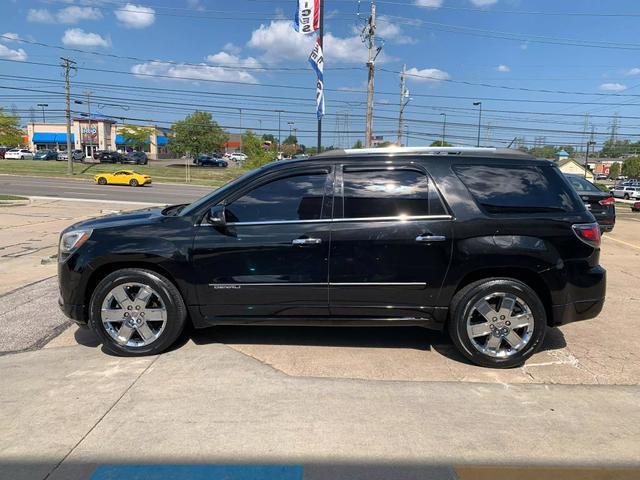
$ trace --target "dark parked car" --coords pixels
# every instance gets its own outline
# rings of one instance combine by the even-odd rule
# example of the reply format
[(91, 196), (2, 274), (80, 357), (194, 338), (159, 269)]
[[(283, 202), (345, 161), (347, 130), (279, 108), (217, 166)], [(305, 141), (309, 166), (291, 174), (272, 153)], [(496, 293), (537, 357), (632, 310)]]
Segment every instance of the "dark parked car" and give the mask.
[(0, 159), (4, 159), (5, 157), (5, 153), (8, 149), (4, 147), (0, 147)]
[(116, 151), (100, 151), (94, 154), (94, 158), (98, 160), (101, 163), (122, 163), (124, 158), (123, 155)]
[(578, 175), (567, 174), (566, 176), (569, 181), (585, 204), (586, 207), (594, 216), (599, 225), (602, 232), (608, 232), (612, 231), (615, 225), (616, 216), (615, 207), (615, 201), (612, 195), (599, 189), (592, 183)]
[(228, 167), (228, 162), (224, 160), (220, 157), (216, 155), (200, 155), (194, 159), (194, 163), (198, 166), (206, 166), (219, 167), (223, 168)]
[(34, 155), (34, 160), (57, 160), (58, 158), (58, 154), (56, 151), (50, 150), (38, 150)]
[(600, 232), (593, 216), (555, 164), (514, 150), (439, 148), (387, 148), (332, 151), (308, 159), (277, 162), (254, 170), (193, 203), (115, 215), (77, 223), (61, 233), (58, 270), (62, 310), (79, 324), (88, 324), (101, 339), (106, 350), (122, 355), (157, 354), (173, 345), (188, 321), (198, 328), (214, 325), (408, 325), (448, 330), (460, 353), (480, 366), (509, 367), (521, 364), (541, 346), (546, 328), (597, 316), (604, 305), (606, 271), (599, 265)]
[(143, 152), (139, 151), (134, 151), (126, 154), (121, 163), (129, 164), (146, 165), (148, 161), (147, 155)]

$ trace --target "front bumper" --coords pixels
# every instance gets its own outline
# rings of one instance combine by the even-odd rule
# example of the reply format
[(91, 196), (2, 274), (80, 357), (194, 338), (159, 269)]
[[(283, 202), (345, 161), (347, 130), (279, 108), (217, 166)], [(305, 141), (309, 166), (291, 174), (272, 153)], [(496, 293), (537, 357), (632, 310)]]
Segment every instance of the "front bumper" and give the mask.
[(86, 312), (85, 305), (80, 305), (68, 304), (64, 303), (62, 298), (60, 295), (58, 299), (58, 304), (60, 309), (66, 316), (72, 320), (77, 324), (81, 326), (87, 326), (87, 317)]

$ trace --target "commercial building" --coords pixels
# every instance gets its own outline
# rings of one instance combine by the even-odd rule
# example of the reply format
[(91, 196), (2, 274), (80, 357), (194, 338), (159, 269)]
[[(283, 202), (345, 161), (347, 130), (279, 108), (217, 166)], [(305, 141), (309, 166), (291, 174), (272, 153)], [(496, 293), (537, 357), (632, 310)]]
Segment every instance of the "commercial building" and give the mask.
[[(111, 119), (96, 117), (91, 118), (81, 117), (73, 119), (71, 127), (71, 140), (72, 148), (84, 151), (85, 155), (90, 156), (97, 150), (123, 151), (132, 150), (131, 146), (125, 137), (119, 132), (124, 126)], [(27, 138), (30, 150), (35, 151), (44, 149), (61, 150), (66, 150), (67, 144), (66, 124), (52, 123), (28, 123), (27, 128)], [(167, 147), (168, 140), (167, 135), (170, 130), (153, 125), (139, 126), (149, 130), (149, 138), (145, 143), (143, 149), (150, 159), (170, 158), (170, 154)]]

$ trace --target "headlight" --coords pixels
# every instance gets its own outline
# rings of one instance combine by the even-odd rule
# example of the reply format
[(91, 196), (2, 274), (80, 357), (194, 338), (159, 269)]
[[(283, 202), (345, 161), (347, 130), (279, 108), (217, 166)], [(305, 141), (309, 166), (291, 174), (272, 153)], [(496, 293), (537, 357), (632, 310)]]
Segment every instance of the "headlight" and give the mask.
[(72, 252), (76, 250), (89, 239), (92, 233), (91, 229), (86, 230), (75, 230), (64, 233), (60, 238), (59, 251), (59, 260), (64, 261)]

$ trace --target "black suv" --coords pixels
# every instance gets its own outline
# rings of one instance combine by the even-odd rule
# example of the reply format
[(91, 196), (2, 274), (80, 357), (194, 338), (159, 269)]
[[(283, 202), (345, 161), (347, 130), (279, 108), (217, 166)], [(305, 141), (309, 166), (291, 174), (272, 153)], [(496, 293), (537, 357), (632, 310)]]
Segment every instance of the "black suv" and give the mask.
[(546, 327), (595, 317), (602, 309), (605, 293), (605, 270), (599, 266), (600, 232), (594, 218), (554, 163), (509, 150), (448, 148), (382, 149), (333, 151), (307, 159), (273, 163), (245, 175), (191, 204), (139, 211), (80, 222), (61, 234), (59, 260), (60, 304), (66, 314), (80, 324), (89, 324), (102, 340), (106, 350), (122, 355), (157, 354), (173, 344), (188, 321), (198, 328), (214, 325), (409, 325), (448, 330), (457, 348), (470, 360), (483, 366), (508, 367), (523, 363), (541, 345)]

